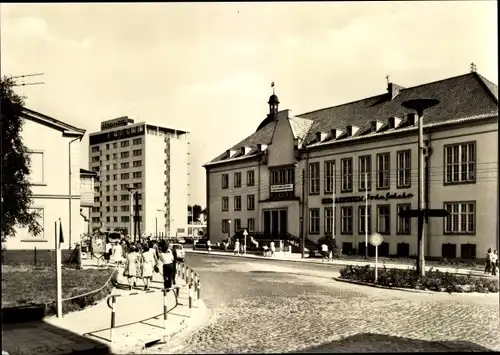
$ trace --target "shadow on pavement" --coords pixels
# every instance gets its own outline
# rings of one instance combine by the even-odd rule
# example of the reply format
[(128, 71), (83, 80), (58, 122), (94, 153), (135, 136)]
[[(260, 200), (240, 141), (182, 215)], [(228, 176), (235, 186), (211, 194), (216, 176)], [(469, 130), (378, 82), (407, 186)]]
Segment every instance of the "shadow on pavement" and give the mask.
[(289, 352), (294, 354), (303, 353), (319, 353), (344, 352), (429, 352), (433, 351), (438, 352), (494, 352), (494, 350), (489, 349), (471, 342), (465, 341), (431, 341), (414, 339), (380, 334), (365, 333), (363, 334), (357, 334), (340, 340), (327, 343), (318, 346), (310, 347), (294, 352)]
[(90, 355), (113, 354), (107, 345), (97, 341), (49, 324), (43, 320), (11, 324), (3, 324), (2, 328), (2, 350), (12, 355), (38, 354), (36, 355), (53, 354), (63, 355), (68, 354)]

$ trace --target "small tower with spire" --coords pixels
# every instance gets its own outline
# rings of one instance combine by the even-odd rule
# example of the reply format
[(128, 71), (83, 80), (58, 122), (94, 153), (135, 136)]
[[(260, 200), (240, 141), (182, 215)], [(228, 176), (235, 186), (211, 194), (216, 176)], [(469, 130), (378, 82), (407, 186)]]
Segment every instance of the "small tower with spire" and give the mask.
[(275, 96), (275, 90), (274, 86), (276, 85), (272, 81), (271, 86), (273, 89), (273, 93), (270, 97), (268, 102), (269, 106), (269, 115), (272, 116), (276, 116), (278, 112), (279, 100), (277, 96), (276, 94)]
[(474, 62), (473, 61), (470, 65), (470, 71), (473, 72), (477, 72), (477, 68)]

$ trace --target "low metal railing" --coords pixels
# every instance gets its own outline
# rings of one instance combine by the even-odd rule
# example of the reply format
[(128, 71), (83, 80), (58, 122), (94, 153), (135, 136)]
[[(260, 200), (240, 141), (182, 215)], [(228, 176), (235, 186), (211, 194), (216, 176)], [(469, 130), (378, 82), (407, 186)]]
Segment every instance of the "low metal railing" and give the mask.
[[(117, 299), (121, 297), (126, 297), (149, 293), (163, 292), (163, 322), (164, 330), (167, 331), (167, 316), (168, 312), (167, 303), (167, 296), (169, 291), (173, 291), (174, 295), (176, 298), (176, 307), (179, 303), (178, 300), (179, 292), (182, 287), (187, 287), (188, 291), (188, 298), (189, 316), (191, 316), (193, 305), (193, 297), (196, 301), (196, 307), (198, 307), (201, 291), (201, 285), (199, 275), (190, 267), (184, 264), (180, 264), (176, 271), (176, 276), (182, 277), (180, 278), (187, 283), (183, 286), (175, 286), (168, 289), (163, 289), (139, 291), (122, 294), (112, 295), (108, 296), (107, 300), (107, 304), (111, 311), (110, 343), (114, 341), (114, 331), (117, 327), (116, 322)], [(160, 270), (159, 274), (163, 276)]]

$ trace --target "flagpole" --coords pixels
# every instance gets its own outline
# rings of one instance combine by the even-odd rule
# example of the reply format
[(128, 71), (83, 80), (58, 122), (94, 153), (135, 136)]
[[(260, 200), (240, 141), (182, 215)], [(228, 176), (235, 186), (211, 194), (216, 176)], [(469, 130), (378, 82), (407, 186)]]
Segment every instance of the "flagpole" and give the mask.
[(62, 230), (62, 224), (59, 218), (59, 233), (58, 233), (57, 222), (56, 220), (55, 225), (55, 241), (56, 275), (56, 308), (57, 316), (60, 320), (62, 317), (62, 271), (61, 254), (60, 241)]

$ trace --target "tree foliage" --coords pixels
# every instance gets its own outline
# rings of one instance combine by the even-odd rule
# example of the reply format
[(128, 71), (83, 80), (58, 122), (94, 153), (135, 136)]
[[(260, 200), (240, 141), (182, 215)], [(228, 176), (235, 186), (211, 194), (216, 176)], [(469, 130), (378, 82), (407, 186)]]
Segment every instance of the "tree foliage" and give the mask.
[(38, 222), (39, 212), (30, 209), (32, 202), (31, 186), (29, 181), (30, 167), (30, 157), (27, 148), (24, 144), (21, 135), (23, 120), (21, 114), (25, 99), (14, 92), (15, 81), (8, 77), (3, 77), (0, 81), (0, 97), (1, 101), (0, 114), (0, 122), (2, 134), (1, 168), (1, 209), (2, 213), (1, 224), (1, 235), (3, 240), (10, 236), (15, 236), (15, 226), (28, 227), (30, 234), (39, 235), (43, 228)]
[(192, 217), (188, 214), (188, 224), (191, 223), (192, 219), (191, 218), (193, 218), (193, 221), (199, 221), (202, 213), (203, 213), (203, 210), (201, 206), (196, 204), (192, 206), (189, 206), (188, 204), (188, 213), (190, 212), (192, 212)]

